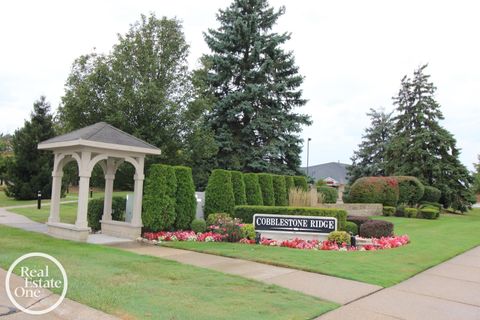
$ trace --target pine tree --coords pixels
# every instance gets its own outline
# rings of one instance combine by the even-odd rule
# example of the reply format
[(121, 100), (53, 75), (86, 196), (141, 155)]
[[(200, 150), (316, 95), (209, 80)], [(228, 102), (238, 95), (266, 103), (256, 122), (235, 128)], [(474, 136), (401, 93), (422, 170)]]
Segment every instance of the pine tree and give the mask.
[(413, 79), (406, 76), (401, 80), (401, 88), (398, 94), (394, 99), (397, 114), (394, 118), (395, 125), (390, 145), (387, 152), (388, 162), (387, 172), (391, 175), (408, 175), (417, 177), (425, 184), (439, 188), (442, 192), (441, 202), (446, 206), (450, 206), (464, 212), (470, 204), (471, 198), (470, 184), (472, 180), (467, 169), (459, 160), (460, 151), (456, 146), (456, 141), (452, 134), (440, 125), (439, 121), (444, 119), (439, 105), (434, 96), (436, 89), (429, 76), (424, 71), (427, 64), (414, 71)]
[(352, 165), (347, 167), (347, 170), (350, 184), (354, 183), (358, 178), (368, 176), (384, 176), (386, 173), (386, 151), (391, 138), (391, 134), (393, 129), (393, 123), (391, 119), (392, 113), (385, 113), (384, 108), (377, 111), (371, 108), (369, 113), (367, 113), (371, 120), (371, 126), (365, 130), (365, 133), (362, 137), (362, 142), (358, 145), (358, 149), (351, 158), (352, 162)]
[(298, 134), (301, 130), (301, 126), (312, 124), (308, 116), (294, 112), (294, 108), (303, 106), (306, 102), (302, 97), (302, 92), (299, 88), (304, 78), (298, 74), (298, 68), (295, 64), (293, 53), (285, 51), (282, 47), (290, 38), (289, 33), (272, 33), (272, 28), (284, 11), (283, 7), (277, 10), (269, 6), (267, 0), (235, 0), (227, 9), (218, 11), (217, 19), (221, 25), (217, 30), (211, 29), (204, 36), (212, 54), (204, 57), (205, 64), (208, 74), (206, 81), (211, 94), (215, 97), (215, 103), (207, 118), (207, 123), (214, 133), (215, 139), (219, 146), (218, 163), (221, 168), (255, 172), (269, 172), (295, 174), (300, 164), (301, 140)]
[(39, 150), (37, 148), (38, 143), (55, 136), (53, 118), (50, 112), (50, 105), (42, 95), (39, 100), (35, 101), (33, 107), (33, 111), (30, 118), (30, 121), (26, 121), (23, 127), (15, 132), (12, 139), (12, 145), (14, 154), (13, 160), (8, 162), (7, 175), (6, 173), (7, 193), (8, 195), (18, 200), (37, 199), (37, 191), (42, 191), (42, 198), (50, 198), (51, 194), (51, 175), (53, 168), (53, 156), (51, 152)]

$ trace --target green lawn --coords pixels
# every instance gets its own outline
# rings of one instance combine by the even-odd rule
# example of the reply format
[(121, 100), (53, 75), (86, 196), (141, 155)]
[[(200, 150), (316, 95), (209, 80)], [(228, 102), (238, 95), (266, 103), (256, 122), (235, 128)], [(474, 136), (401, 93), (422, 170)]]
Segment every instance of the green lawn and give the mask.
[(231, 243), (167, 242), (166, 246), (239, 258), (326, 274), (360, 281), (387, 287), (402, 281), (430, 267), (438, 264), (473, 247), (480, 245), (480, 209), (471, 210), (467, 215), (443, 215), (437, 220), (430, 220), (388, 217), (378, 217), (395, 223), (395, 234), (408, 234), (412, 242), (404, 247), (379, 251), (365, 252), (350, 252), (316, 251)]
[[(13, 261), (21, 255), (30, 252), (42, 252), (53, 255), (62, 263), (66, 270), (69, 284), (67, 297), (71, 299), (125, 319), (310, 319), (337, 307), (334, 303), (327, 302), (286, 289), (238, 277), (149, 256), (140, 255), (113, 248), (74, 242), (52, 238), (48, 236), (8, 227), (0, 226), (0, 268), (7, 269)], [(59, 270), (52, 266), (52, 272)], [(32, 265), (36, 262), (28, 260)]]

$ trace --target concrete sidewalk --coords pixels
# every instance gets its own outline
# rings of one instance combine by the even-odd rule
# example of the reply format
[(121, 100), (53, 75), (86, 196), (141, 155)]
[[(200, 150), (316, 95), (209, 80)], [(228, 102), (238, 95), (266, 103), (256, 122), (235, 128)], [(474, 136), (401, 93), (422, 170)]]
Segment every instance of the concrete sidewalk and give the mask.
[(308, 272), (243, 260), (224, 257), (220, 256), (145, 244), (138, 242), (114, 244), (110, 246), (140, 254), (154, 256), (187, 264), (236, 275), (270, 284), (274, 284), (326, 300), (342, 304), (348, 303), (382, 289), (382, 287), (355, 281), (349, 280)]
[(438, 265), (415, 276), (399, 284), (353, 302), (323, 315), (317, 319), (321, 320), (344, 319), (401, 319), (422, 320), (426, 319), (445, 320), (455, 319), (470, 320), (480, 320), (480, 246), (439, 265)]

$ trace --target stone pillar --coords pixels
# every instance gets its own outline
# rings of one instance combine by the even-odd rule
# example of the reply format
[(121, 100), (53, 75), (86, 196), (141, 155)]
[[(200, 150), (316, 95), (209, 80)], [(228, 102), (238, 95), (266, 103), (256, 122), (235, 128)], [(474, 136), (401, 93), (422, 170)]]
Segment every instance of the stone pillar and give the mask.
[(61, 186), (63, 174), (62, 172), (60, 173), (54, 171), (52, 174), (52, 185), (51, 200), (50, 215), (48, 219), (49, 224), (50, 223), (56, 223), (60, 222), (60, 204), (61, 190)]
[(75, 225), (79, 228), (88, 228), (87, 214), (89, 197), (89, 182), (91, 174), (91, 170), (89, 168), (91, 153), (84, 151), (81, 156), (81, 163), (79, 166), (79, 177), (80, 175), (79, 187), (78, 202), (77, 217)]
[(108, 174), (106, 175), (105, 176), (105, 187), (104, 204), (104, 208), (103, 213), (102, 220), (107, 221), (113, 220), (112, 219), (112, 202), (114, 177), (116, 177), (112, 174)]
[(144, 168), (144, 158), (138, 158), (138, 167), (134, 176), (134, 197), (132, 217), (131, 223), (133, 226), (142, 227), (142, 217), (141, 219), (142, 208), (143, 188), (144, 176), (143, 172)]

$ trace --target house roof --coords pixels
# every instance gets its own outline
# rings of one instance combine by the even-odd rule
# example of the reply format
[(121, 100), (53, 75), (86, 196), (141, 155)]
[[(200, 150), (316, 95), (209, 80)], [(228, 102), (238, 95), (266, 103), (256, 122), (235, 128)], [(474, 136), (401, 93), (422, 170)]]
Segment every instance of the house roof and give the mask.
[(149, 154), (160, 154), (160, 149), (129, 134), (105, 122), (100, 122), (44, 141), (37, 145), (39, 149), (51, 150), (62, 147), (77, 146), (82, 146), (80, 145), (112, 149), (139, 152)]
[[(308, 171), (308, 175), (312, 177), (316, 180), (325, 179), (330, 177), (336, 180), (340, 184), (347, 184), (347, 172), (346, 167), (347, 169), (348, 164), (341, 163), (337, 162), (330, 162), (328, 163), (320, 164), (318, 165), (310, 166)], [(300, 169), (306, 173), (307, 172), (306, 167)]]

